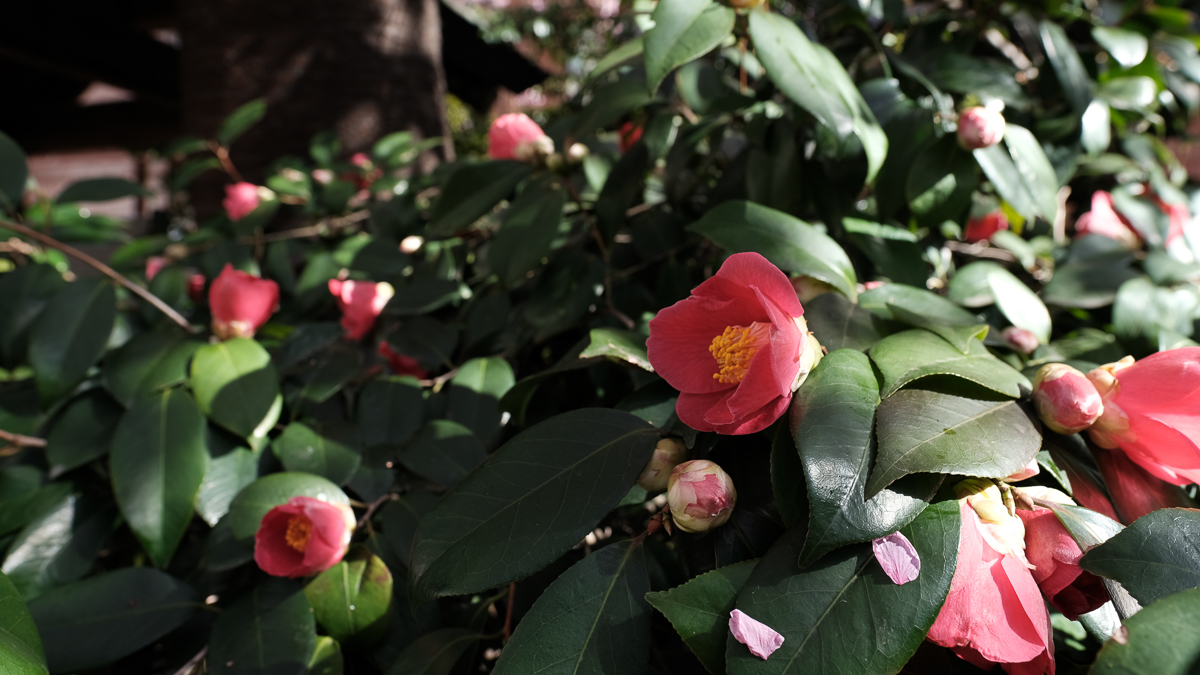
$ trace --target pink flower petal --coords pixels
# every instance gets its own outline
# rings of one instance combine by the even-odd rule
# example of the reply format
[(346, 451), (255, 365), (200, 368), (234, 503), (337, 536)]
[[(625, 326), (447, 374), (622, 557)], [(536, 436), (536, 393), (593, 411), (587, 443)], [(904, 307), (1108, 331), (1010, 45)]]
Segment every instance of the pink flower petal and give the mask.
[(782, 635), (768, 626), (748, 616), (740, 610), (735, 609), (731, 613), (729, 624), (730, 629), (735, 639), (748, 647), (751, 653), (760, 658), (765, 660), (783, 644), (784, 640)]
[(916, 579), (920, 570), (920, 560), (918, 554), (913, 546), (901, 532), (897, 532), (875, 539), (872, 543), (874, 553), (885, 573), (896, 585), (902, 585)]

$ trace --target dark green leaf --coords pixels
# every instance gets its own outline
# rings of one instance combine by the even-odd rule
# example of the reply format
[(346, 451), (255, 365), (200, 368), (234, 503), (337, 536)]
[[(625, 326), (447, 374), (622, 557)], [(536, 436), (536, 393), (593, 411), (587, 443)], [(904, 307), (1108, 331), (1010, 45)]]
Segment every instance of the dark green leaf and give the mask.
[(998, 402), (969, 399), (925, 390), (907, 389), (895, 393), (884, 400), (877, 411), (877, 432), (879, 451), (867, 488), (867, 495), (871, 497), (898, 478), (914, 472), (947, 473), (986, 477), (1003, 477), (1013, 474), (1028, 464), (1040, 448), (1041, 438), (1037, 425), (1015, 401)]
[(78, 580), (90, 570), (105, 539), (112, 531), (116, 518), (116, 511), (109, 506), (79, 495), (70, 495), (54, 507), (30, 522), (12, 543), (0, 572), (5, 574), (23, 598), (29, 600), (52, 588)]
[(181, 540), (193, 513), (193, 507), (208, 466), (208, 456), (205, 446), (205, 422), (194, 400), (185, 391), (175, 389), (141, 399), (122, 417), (113, 437), (110, 461), (114, 494), (123, 515), (155, 564), (164, 568)]
[(390, 501), (381, 511), (384, 538), (397, 557), (407, 566), (409, 565), (413, 540), (422, 517), (436, 506), (438, 498), (428, 491), (414, 491)]
[[(38, 489), (41, 478), (39, 474), (35, 482), (26, 483), (18, 488), (10, 483), (10, 493), (0, 498), (0, 536), (19, 529), (35, 518), (39, 517), (55, 507), (72, 492), (72, 486), (67, 483), (52, 483)], [(12, 475), (16, 468), (6, 471), (7, 477)], [(20, 482), (25, 483), (25, 477), (21, 477)]]
[(21, 147), (6, 134), (0, 133), (0, 211), (8, 211), (20, 206), (28, 176), (28, 170), (26, 157)]
[(420, 426), (422, 417), (422, 393), (416, 379), (391, 377), (375, 379), (367, 383), (359, 394), (357, 410), (360, 442), (365, 447), (380, 445), (397, 445), (406, 441)]
[(340, 486), (350, 480), (361, 461), (359, 453), (353, 448), (336, 440), (322, 435), (302, 423), (294, 422), (286, 427), (281, 435), (272, 442), (272, 449), (287, 471), (314, 474), (323, 477)]
[[(636, 78), (625, 77), (596, 88), (590, 101), (578, 115), (569, 135), (576, 140), (589, 138), (599, 130), (607, 127), (623, 117), (632, 110), (650, 103), (653, 99), (653, 95), (647, 92), (645, 83)], [(610, 180), (620, 174), (620, 163), (610, 176)], [(643, 153), (640, 164), (644, 164), (646, 158)]]
[(966, 306), (977, 307), (994, 303), (1013, 325), (1033, 332), (1043, 344), (1049, 342), (1052, 325), (1049, 313), (1037, 295), (1005, 268), (989, 261), (980, 261), (963, 266), (950, 282), (949, 298)]
[(306, 368), (299, 375), (300, 383), (298, 387), (289, 381), (287, 391), (290, 404), (302, 410), (306, 410), (329, 399), (344, 387), (358, 372), (362, 364), (362, 353), (360, 348), (341, 341), (323, 352)]
[(1118, 581), (1144, 606), (1180, 591), (1200, 587), (1200, 552), (1195, 543), (1200, 534), (1200, 510), (1169, 508), (1154, 511), (1140, 518), (1102, 544), (1088, 551), (1080, 562), (1081, 567), (1098, 575)]
[(856, 277), (853, 267), (845, 253), (835, 241), (812, 225), (779, 211), (750, 202), (733, 201), (722, 204), (710, 210), (688, 229), (705, 236), (724, 249), (733, 253), (751, 251), (759, 253), (786, 272), (807, 275), (830, 284), (852, 301), (856, 298)]
[(831, 351), (844, 348), (856, 349), (863, 351), (868, 349), (886, 334), (886, 330), (879, 319), (872, 313), (853, 303), (839, 293), (825, 293), (806, 303), (804, 316), (808, 326), (822, 346)]
[(216, 134), (216, 140), (224, 146), (228, 146), (239, 137), (263, 118), (266, 113), (266, 100), (259, 98), (244, 104), (232, 112), (222, 123)]
[(581, 540), (626, 493), (648, 461), (658, 436), (653, 426), (628, 413), (603, 409), (584, 409), (561, 414), (520, 433), (491, 455), (485, 463), (443, 497), (437, 508), (422, 519), (413, 548), (410, 581), (418, 596), (456, 595), (484, 590), (524, 577), (544, 567)]
[(905, 191), (911, 211), (920, 218), (922, 223), (939, 224), (946, 220), (959, 220), (970, 206), (972, 194), (978, 184), (977, 172), (972, 155), (960, 147), (955, 135), (946, 135), (931, 144), (918, 154), (910, 166)]
[(46, 675), (48, 671), (45, 657), (37, 628), (26, 606), (12, 585), (4, 575), (0, 573), (0, 670), (8, 675)]
[(502, 356), (470, 359), (460, 367), (458, 373), (451, 379), (448, 391), (448, 405), (447, 418), (472, 430), (482, 443), (487, 443), (500, 427), (501, 417), (499, 401), (515, 383), (514, 371)]
[(475, 164), (467, 164), (458, 168), (448, 177), (434, 206), (427, 231), (430, 238), (445, 238), (467, 229), (478, 219), (489, 212), (502, 200), (508, 197), (520, 182), (531, 174), (533, 167), (530, 163), (513, 161), (491, 161)]
[(906, 525), (924, 509), (942, 481), (939, 475), (921, 475), (865, 499), (865, 487), (875, 451), (872, 442), (872, 432), (876, 409), (880, 402), (878, 383), (867, 356), (855, 350), (843, 349), (829, 354), (821, 361), (795, 395), (790, 411), (791, 430), (804, 470), (809, 500), (809, 529), (800, 558), (800, 567), (805, 567), (839, 546), (871, 540), (891, 533)]
[(78, 181), (70, 185), (61, 192), (56, 199), (59, 204), (84, 201), (91, 202), (108, 201), (133, 196), (148, 196), (149, 192), (143, 187), (124, 178), (98, 178)]
[(578, 562), (549, 586), (518, 625), (493, 671), (496, 675), (536, 673), (547, 675), (574, 675), (580, 673), (619, 675), (637, 672), (644, 666), (649, 653), (651, 612), (645, 597), (650, 588), (643, 548), (636, 542), (626, 541), (607, 546)]
[(258, 478), (259, 455), (244, 447), (234, 447), (221, 454), (214, 453), (214, 445), (211, 440), (215, 430), (209, 428), (209, 444), (210, 460), (196, 500), (195, 512), (211, 526), (215, 526), (220, 519), (228, 512), (233, 499), (240, 491)]
[(29, 609), (40, 633), (51, 673), (65, 673), (86, 670), (107, 664), (139, 650), (186, 623), (201, 607), (197, 592), (182, 582), (162, 572), (146, 567), (131, 567), (120, 569), (49, 591), (29, 603)]
[(39, 393), (43, 402), (51, 402), (71, 391), (84, 377), (89, 368), (97, 361), (105, 349), (116, 316), (116, 296), (112, 284), (98, 279), (76, 281), (68, 285), (52, 297), (31, 328), (29, 354), (30, 362), (34, 369)]
[(203, 344), (189, 339), (181, 332), (156, 332), (143, 333), (131, 340), (107, 358), (104, 365), (103, 373), (106, 386), (121, 403), (127, 406), (132, 405), (135, 399), (158, 389), (184, 381), (187, 377), (187, 365), (192, 356)]
[(734, 26), (735, 14), (733, 10), (708, 0), (664, 0), (655, 7), (651, 17), (655, 26), (645, 34), (643, 40), (648, 89), (652, 95), (668, 74), (676, 68), (704, 55), (713, 49), (729, 36)]
[(919, 286), (924, 286), (929, 274), (928, 264), (923, 260), (921, 248), (917, 245), (918, 238), (908, 230), (893, 226), (854, 218), (842, 218), (843, 226), (853, 242), (876, 266), (881, 274), (895, 282)]
[(539, 266), (543, 258), (549, 254), (554, 240), (558, 236), (566, 194), (560, 178), (539, 182), (526, 188), (506, 213), (503, 225), (488, 249), (487, 255), (488, 263), (506, 287), (514, 288), (525, 280), (527, 273)]
[(124, 410), (101, 390), (92, 390), (72, 400), (56, 419), (47, 434), (46, 456), (52, 467), (59, 471), (67, 471), (84, 465), (107, 454), (114, 431)]
[(857, 136), (866, 153), (868, 163), (867, 182), (873, 181), (887, 154), (888, 140), (845, 69), (834, 55), (822, 45), (811, 42), (795, 23), (779, 13), (751, 12), (749, 27), (757, 57), (776, 86), (795, 103), (809, 112), (843, 142), (852, 134)]
[[(1129, 266), (1129, 256), (1127, 251), (1121, 250), (1093, 259), (1070, 261), (1056, 268), (1053, 276), (1044, 288), (1043, 295), (1047, 303), (1060, 306), (1093, 309), (1112, 304), (1122, 284), (1140, 275)], [(1091, 235), (1090, 238), (1100, 238), (1100, 235)]]
[(246, 338), (235, 338), (224, 342), (203, 346), (196, 351), (192, 359), (190, 373), (190, 384), (202, 411), (214, 422), (256, 444), (262, 440), (278, 419), (282, 404), (277, 375), (268, 353), (256, 341)]
[(958, 350), (950, 343), (928, 331), (918, 329), (901, 332), (882, 339), (870, 349), (870, 355), (883, 377), (882, 396), (888, 397), (913, 381), (930, 376), (947, 375), (968, 380), (1001, 394), (1015, 398), (1020, 396), (1021, 387), (1033, 389), (1025, 376), (989, 353), (979, 340), (970, 341), (966, 354)]
[(470, 429), (450, 420), (432, 420), (424, 425), (414, 438), (398, 452), (397, 457), (401, 464), (418, 475), (447, 487), (452, 487), (463, 479), (477, 466), (485, 460), (486, 454), (480, 442)]
[(978, 318), (949, 300), (925, 290), (902, 284), (890, 283), (864, 292), (860, 299), (859, 305), (884, 318), (892, 319), (933, 332), (945, 339), (965, 354), (974, 340), (986, 333), (986, 326), (981, 326)]
[(270, 579), (260, 583), (220, 615), (212, 629), (207, 662), (211, 675), (305, 675), (310, 656), (314, 650), (316, 641), (314, 614), (302, 590), (292, 582), (281, 579)]
[(371, 554), (364, 548), (358, 548), (336, 565), (321, 573), (306, 586), (305, 593), (313, 610), (316, 622), (331, 636), (343, 643), (353, 639), (358, 644), (371, 644), (379, 639), (387, 627), (392, 595), (393, 578), (391, 572), (379, 557)]
[(587, 77), (588, 81), (593, 81), (601, 75), (640, 56), (644, 53), (644, 36), (639, 35), (618, 45), (597, 62)]
[(227, 521), (235, 538), (243, 543), (251, 543), (263, 517), (273, 508), (289, 501), (292, 497), (301, 496), (313, 497), (335, 505), (349, 505), (349, 499), (339, 487), (326, 479), (312, 474), (284, 472), (267, 475), (257, 480), (242, 490), (233, 500), (223, 522)]
[(296, 327), (283, 342), (273, 356), (273, 362), (280, 371), (288, 372), (294, 368), (307, 366), (309, 361), (325, 348), (334, 344), (340, 340), (344, 332), (338, 323), (326, 322), (320, 323), (304, 324)]
[(690, 579), (687, 583), (666, 591), (647, 593), (646, 600), (666, 617), (680, 636), (709, 672), (716, 675), (725, 673), (725, 650), (729, 619), (739, 592), (759, 561), (749, 560), (723, 567)]
[(1126, 620), (1123, 627), (1128, 631), (1121, 640), (1108, 640), (1101, 649), (1091, 670), (1090, 675), (1191, 675), (1200, 661), (1200, 589), (1192, 589), (1172, 595), (1148, 607)]
[(587, 348), (580, 354), (580, 358), (587, 358), (603, 356), (609, 357), (630, 363), (647, 371), (654, 372), (646, 353), (646, 337), (638, 332), (609, 328), (599, 328), (590, 330), (590, 342)]
[(795, 567), (805, 534), (801, 527), (785, 534), (759, 563), (739, 594), (736, 607), (784, 635), (783, 646), (765, 661), (750, 654), (746, 647), (727, 636), (727, 672), (731, 675), (757, 674), (850, 673), (857, 675), (882, 675), (899, 672), (924, 639), (945, 600), (956, 565), (960, 520), (958, 500), (948, 500), (932, 504), (910, 524), (900, 530), (913, 544), (922, 562), (918, 578), (904, 585), (895, 585), (876, 563), (869, 544), (858, 545), (838, 551), (803, 571)]
[(24, 361), (26, 355), (29, 329), (47, 304), (48, 300), (66, 284), (59, 272), (49, 265), (27, 264), (0, 277), (0, 362), (10, 367)]
[(400, 655), (387, 671), (385, 675), (448, 675), (465, 651), (474, 645), (481, 637), (478, 633), (460, 628), (445, 628), (425, 634), (411, 643)]
[(1038, 23), (1042, 44), (1063, 92), (1076, 114), (1082, 114), (1091, 100), (1091, 82), (1079, 54), (1063, 29), (1056, 23), (1050, 20), (1044, 20)]

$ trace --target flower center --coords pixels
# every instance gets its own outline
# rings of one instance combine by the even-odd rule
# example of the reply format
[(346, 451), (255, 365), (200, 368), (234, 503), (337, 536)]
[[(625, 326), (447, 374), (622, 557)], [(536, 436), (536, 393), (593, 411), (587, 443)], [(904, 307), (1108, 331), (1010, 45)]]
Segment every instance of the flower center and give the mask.
[(735, 326), (728, 326), (721, 335), (716, 336), (708, 349), (717, 362), (719, 370), (712, 377), (725, 385), (739, 383), (744, 377), (754, 356), (758, 351), (762, 340), (767, 338), (769, 324), (754, 322), (749, 327)]
[(311, 536), (312, 528), (312, 522), (307, 518), (300, 515), (296, 515), (289, 518), (285, 539), (286, 543), (292, 548), (300, 552), (304, 552)]

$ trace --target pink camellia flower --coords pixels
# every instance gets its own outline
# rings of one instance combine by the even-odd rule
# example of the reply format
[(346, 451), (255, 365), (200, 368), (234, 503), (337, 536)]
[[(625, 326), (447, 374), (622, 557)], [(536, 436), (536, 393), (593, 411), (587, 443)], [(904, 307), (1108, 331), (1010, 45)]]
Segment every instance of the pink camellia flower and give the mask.
[[(1110, 598), (1106, 588), (1100, 578), (1081, 569), (1078, 564), (1083, 552), (1052, 510), (1035, 505), (1034, 510), (1018, 510), (1017, 514), (1023, 522), (1025, 529), (1026, 554), (1033, 567), (1032, 576), (1051, 605), (1072, 621), (1104, 605)], [(1073, 501), (1058, 490), (1036, 486), (1022, 489), (1023, 493), (1033, 498), (1062, 504), (1074, 505)]]
[(554, 144), (537, 123), (523, 113), (510, 113), (501, 116), (494, 120), (489, 130), (489, 143), (488, 154), (492, 159), (507, 160), (512, 159), (527, 161), (548, 155), (554, 151)]
[(1040, 467), (1036, 458), (1032, 458), (1024, 468), (1004, 478), (1004, 481), (1008, 483), (1014, 483), (1034, 477), (1040, 473)]
[(752, 654), (764, 660), (768, 659), (784, 642), (784, 637), (779, 633), (765, 624), (754, 619), (737, 608), (730, 613), (729, 628), (734, 638), (739, 642), (747, 646)]
[(200, 302), (204, 295), (204, 290), (207, 280), (203, 274), (195, 273), (189, 276), (187, 281), (186, 290), (187, 295), (195, 302)]
[(279, 303), (279, 289), (276, 282), (264, 279), (233, 268), (228, 262), (218, 277), (214, 280), (209, 289), (209, 303), (212, 316), (212, 331), (219, 339), (226, 340), (235, 337), (251, 337), (273, 314)]
[(145, 276), (147, 281), (151, 281), (160, 271), (170, 263), (170, 259), (163, 256), (149, 256), (145, 262)]
[(1049, 613), (1024, 557), (1024, 528), (1020, 519), (1009, 514), (1001, 501), (998, 489), (987, 481), (968, 479), (954, 488), (960, 496), (961, 530), (956, 568), (948, 596), (928, 636), (932, 642), (951, 649), (962, 658), (988, 671), (998, 662), (1009, 675), (1042, 675), (1054, 673), (1053, 644)]
[(660, 492), (667, 489), (670, 474), (676, 466), (686, 460), (689, 453), (683, 442), (675, 438), (665, 438), (658, 442), (652, 456), (637, 481), (639, 485), (649, 492)]
[(1104, 412), (1088, 431), (1096, 445), (1109, 449), (1120, 448), (1135, 462), (1154, 475), (1168, 482), (1181, 485), (1200, 481), (1200, 347), (1187, 347), (1157, 353), (1136, 362), (1129, 357), (1093, 370), (1087, 376), (1103, 399)]
[(618, 148), (620, 153), (624, 154), (640, 140), (644, 132), (643, 127), (632, 122), (627, 122), (618, 129)]
[(365, 153), (361, 152), (357, 152), (352, 155), (349, 160), (352, 165), (365, 169), (369, 169), (372, 168), (372, 162), (369, 156)]
[(1087, 376), (1071, 366), (1060, 363), (1052, 363), (1041, 367), (1035, 376), (1033, 383), (1033, 401), (1041, 419), (1048, 427), (1061, 434), (1073, 434), (1088, 428), (1101, 416), (1105, 407), (1098, 392)]
[(258, 186), (247, 182), (240, 182), (235, 184), (226, 186), (225, 190), (226, 194), (222, 204), (231, 221), (237, 221), (252, 213), (259, 205), (261, 200)]
[(421, 367), (419, 362), (414, 358), (399, 353), (393, 350), (386, 341), (380, 341), (376, 352), (387, 359), (389, 366), (396, 375), (403, 376), (412, 376), (422, 380), (429, 379), (429, 373)]
[(957, 134), (960, 145), (968, 150), (982, 149), (995, 145), (1000, 142), (1004, 135), (1006, 123), (1002, 115), (996, 111), (981, 107), (972, 107), (962, 112), (959, 117)]
[(999, 231), (1009, 229), (1009, 223), (1005, 214), (1001, 210), (996, 210), (982, 217), (969, 219), (964, 234), (964, 240), (973, 243), (988, 240)]
[(678, 418), (694, 429), (733, 435), (754, 433), (767, 427), (784, 413), (793, 395), (819, 360), (822, 349), (808, 331), (802, 307), (787, 276), (756, 252), (731, 255), (717, 273), (691, 291), (691, 296), (659, 312), (649, 324), (648, 357), (656, 371), (680, 393), (677, 403)]
[(1169, 224), (1168, 233), (1165, 240), (1165, 246), (1169, 247), (1176, 241), (1184, 235), (1184, 230), (1190, 218), (1190, 214), (1186, 205), (1180, 204), (1168, 203), (1155, 194), (1149, 198), (1168, 216)]
[(887, 576), (894, 584), (901, 585), (913, 581), (919, 576), (920, 568), (920, 559), (917, 552), (909, 540), (900, 532), (893, 533), (873, 540), (872, 549), (876, 559)]
[(263, 517), (255, 536), (254, 558), (259, 567), (269, 575), (293, 578), (309, 576), (323, 571), (340, 562), (348, 548), (355, 525), (354, 514), (347, 505), (335, 505), (312, 497), (298, 496), (291, 498), (287, 503), (273, 508)]
[(393, 286), (385, 282), (371, 282), (331, 279), (328, 284), (330, 292), (336, 297), (339, 308), (342, 312), (341, 324), (348, 338), (355, 341), (359, 340), (371, 330), (384, 307), (394, 294)]
[(667, 498), (673, 520), (680, 529), (693, 533), (706, 531), (720, 526), (728, 520), (736, 503), (737, 494), (731, 478), (719, 465), (708, 460), (693, 460), (679, 464), (672, 470), (668, 480)]
[[(1113, 519), (1128, 525), (1143, 516), (1158, 509), (1179, 507), (1184, 508), (1192, 507), (1191, 502), (1178, 486), (1158, 478), (1134, 462), (1122, 450), (1098, 448), (1093, 451), (1096, 461), (1112, 499), (1108, 515)], [(1076, 487), (1072, 478), (1072, 486), (1079, 501), (1092, 510), (1102, 511), (1089, 505)]]
[(1007, 344), (1009, 344), (1014, 350), (1027, 355), (1036, 350), (1040, 343), (1038, 336), (1031, 331), (1014, 326), (1009, 326), (1002, 331), (1002, 336)]
[(1091, 211), (1082, 214), (1077, 220), (1075, 226), (1076, 232), (1080, 235), (1095, 234), (1113, 239), (1130, 249), (1138, 249), (1142, 241), (1127, 219), (1116, 211), (1111, 193), (1104, 191), (1096, 191), (1092, 196)]

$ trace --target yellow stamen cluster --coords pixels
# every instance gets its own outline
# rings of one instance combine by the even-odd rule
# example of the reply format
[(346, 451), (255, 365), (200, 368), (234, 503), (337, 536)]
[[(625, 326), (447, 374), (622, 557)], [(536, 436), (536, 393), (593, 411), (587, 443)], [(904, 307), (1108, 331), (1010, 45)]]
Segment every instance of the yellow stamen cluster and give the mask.
[(750, 327), (728, 326), (721, 335), (716, 336), (708, 349), (718, 363), (719, 371), (711, 377), (723, 384), (739, 383), (744, 377), (756, 352), (756, 336), (752, 334)]
[(287, 529), (285, 535), (285, 540), (288, 545), (295, 550), (300, 552), (304, 552), (311, 536), (312, 530), (312, 522), (307, 518), (300, 515), (294, 515), (289, 519)]

